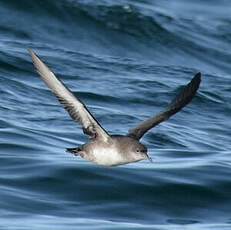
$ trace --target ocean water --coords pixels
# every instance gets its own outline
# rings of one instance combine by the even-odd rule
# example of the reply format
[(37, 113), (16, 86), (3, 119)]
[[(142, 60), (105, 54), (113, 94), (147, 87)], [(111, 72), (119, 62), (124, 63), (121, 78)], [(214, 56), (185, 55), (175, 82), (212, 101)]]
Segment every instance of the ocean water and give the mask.
[[(231, 124), (230, 120), (231, 108), (231, 13), (231, 1), (223, 0), (218, 1), (150, 0), (58, 0), (9, 0), (0, 2), (0, 181), (0, 230), (17, 230), (109, 229), (200, 230), (231, 229)], [(99, 166), (64, 152), (67, 147), (74, 147), (88, 141), (79, 124), (73, 122), (69, 116), (35, 72), (25, 47), (31, 47), (78, 97), (83, 101), (106, 130), (111, 134), (126, 134), (127, 130), (140, 121), (162, 109), (174, 96), (197, 72), (201, 72), (202, 78), (200, 89), (190, 104), (169, 120), (152, 129), (141, 140), (148, 147), (153, 163), (145, 161), (114, 167)]]

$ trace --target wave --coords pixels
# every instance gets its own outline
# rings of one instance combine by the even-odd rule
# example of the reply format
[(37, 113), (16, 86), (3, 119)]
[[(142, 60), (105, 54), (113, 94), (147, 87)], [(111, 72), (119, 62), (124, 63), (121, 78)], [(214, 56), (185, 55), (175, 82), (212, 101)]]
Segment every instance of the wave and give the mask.
[[(230, 20), (223, 18), (223, 11), (210, 15), (210, 23), (206, 24), (207, 14), (201, 14), (202, 18), (194, 13), (204, 9), (194, 2), (189, 5), (180, 1), (176, 1), (182, 8), (176, 8), (176, 14), (172, 14), (168, 1), (135, 1), (51, 0), (30, 1), (26, 0), (9, 0), (0, 2), (1, 23), (0, 48), (0, 160), (1, 165), (0, 186), (0, 207), (4, 217), (3, 225), (12, 228), (21, 225), (30, 229), (55, 227), (59, 222), (62, 230), (66, 228), (75, 229), (78, 224), (87, 228), (114, 228), (129, 229), (135, 228), (182, 229), (186, 226), (190, 229), (230, 228), (230, 118), (231, 107), (230, 102), (230, 53), (227, 48), (230, 37), (228, 31)], [(95, 165), (65, 152), (65, 148), (80, 145), (88, 140), (83, 133), (80, 125), (74, 123), (36, 73), (26, 51), (25, 46), (31, 46), (55, 73), (87, 106), (91, 112), (109, 133), (126, 133), (129, 128), (163, 108), (191, 78), (198, 71), (202, 71), (202, 80), (200, 88), (192, 102), (178, 114), (149, 132), (141, 141), (148, 147), (153, 164), (143, 161), (137, 163), (110, 168)], [(166, 8), (159, 9), (161, 4), (165, 4)], [(208, 9), (215, 9), (212, 5), (208, 5)], [(12, 217), (18, 221), (12, 224)], [(223, 223), (223, 227), (218, 228), (219, 223)], [(214, 24), (214, 31), (209, 29)], [(185, 6), (189, 10), (184, 12)]]
[[(7, 39), (12, 36), (28, 43), (24, 46), (30, 45), (27, 40), (34, 41), (30, 44), (34, 44), (42, 49), (47, 48), (56, 50), (64, 48), (65, 43), (65, 49), (77, 51), (82, 48), (89, 50), (89, 53), (94, 53), (112, 56), (124, 56), (160, 63), (168, 63), (168, 65), (182, 65), (202, 71), (209, 68), (215, 72), (218, 69), (224, 73), (229, 72), (229, 64), (231, 60), (231, 55), (225, 52), (229, 41), (228, 22), (224, 19), (220, 22), (223, 29), (222, 36), (216, 35), (204, 26), (204, 22), (199, 20), (195, 23), (191, 18), (189, 19), (184, 15), (181, 17), (170, 13), (166, 10), (159, 10), (158, 6), (149, 7), (148, 3), (136, 1), (124, 3), (122, 2), (112, 3), (109, 1), (98, 2), (92, 1), (80, 1), (66, 0), (54, 1), (42, 0), (38, 2), (34, 2), (10, 0), (1, 4), (12, 16), (11, 21), (5, 23), (2, 27)], [(19, 21), (16, 27), (14, 21)], [(216, 41), (221, 38), (222, 43)], [(201, 33), (195, 33), (195, 31), (201, 31)], [(25, 23), (22, 28), (21, 23)], [(56, 37), (51, 35), (56, 33)]]

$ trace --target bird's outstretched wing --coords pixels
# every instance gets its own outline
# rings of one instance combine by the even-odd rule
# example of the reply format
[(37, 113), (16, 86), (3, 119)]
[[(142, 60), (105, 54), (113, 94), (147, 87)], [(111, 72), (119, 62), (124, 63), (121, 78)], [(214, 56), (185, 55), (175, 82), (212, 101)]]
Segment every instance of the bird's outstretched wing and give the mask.
[(129, 136), (138, 140), (150, 129), (152, 128), (161, 122), (165, 121), (165, 120), (169, 119), (169, 117), (173, 115), (179, 111), (191, 101), (200, 85), (201, 78), (201, 74), (197, 73), (188, 85), (184, 87), (184, 89), (172, 100), (170, 104), (158, 113), (141, 122), (134, 127), (129, 130), (127, 134), (127, 136)]
[(36, 70), (42, 79), (51, 90), (58, 99), (65, 109), (66, 109), (73, 120), (79, 122), (82, 126), (84, 133), (88, 135), (90, 139), (95, 138), (99, 138), (106, 142), (111, 138), (104, 129), (100, 125), (97, 121), (91, 114), (83, 103), (73, 95), (73, 93), (53, 74), (50, 70), (36, 55), (29, 47), (27, 49), (31, 57)]

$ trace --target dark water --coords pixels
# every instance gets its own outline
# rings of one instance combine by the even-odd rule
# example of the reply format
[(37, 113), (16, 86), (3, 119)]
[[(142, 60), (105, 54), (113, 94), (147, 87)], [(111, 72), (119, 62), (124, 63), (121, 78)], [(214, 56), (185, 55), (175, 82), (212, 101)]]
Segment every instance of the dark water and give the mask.
[[(206, 229), (231, 229), (231, 153), (230, 149), (231, 125), (230, 119), (231, 109), (231, 95), (231, 0), (213, 1), (197, 1), (105, 0), (40, 0), (36, 1), (24, 0), (1, 0), (0, 5), (0, 180), (0, 229), (26, 229), (30, 230), (61, 229), (185, 229), (189, 230)], [(79, 145), (87, 140), (79, 125), (73, 122), (35, 72), (25, 47), (32, 47), (60, 78), (86, 103), (90, 110), (110, 134), (119, 133), (125, 134), (127, 130), (141, 120), (160, 110), (199, 70), (202, 74), (202, 82), (199, 92), (191, 103), (181, 112), (166, 122), (161, 124), (143, 137), (142, 142), (149, 147), (149, 154), (154, 160), (154, 164), (144, 161), (117, 167), (106, 167), (98, 166), (66, 153), (64, 148)]]

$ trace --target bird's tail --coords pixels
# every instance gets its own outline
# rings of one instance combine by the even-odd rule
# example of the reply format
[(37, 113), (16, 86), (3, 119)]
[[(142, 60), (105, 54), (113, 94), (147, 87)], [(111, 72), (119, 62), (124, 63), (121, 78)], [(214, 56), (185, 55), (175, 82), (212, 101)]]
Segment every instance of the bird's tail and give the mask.
[(75, 155), (79, 155), (78, 154), (81, 150), (81, 148), (80, 147), (76, 147), (74, 148), (67, 148), (66, 151), (67, 152), (71, 153)]

